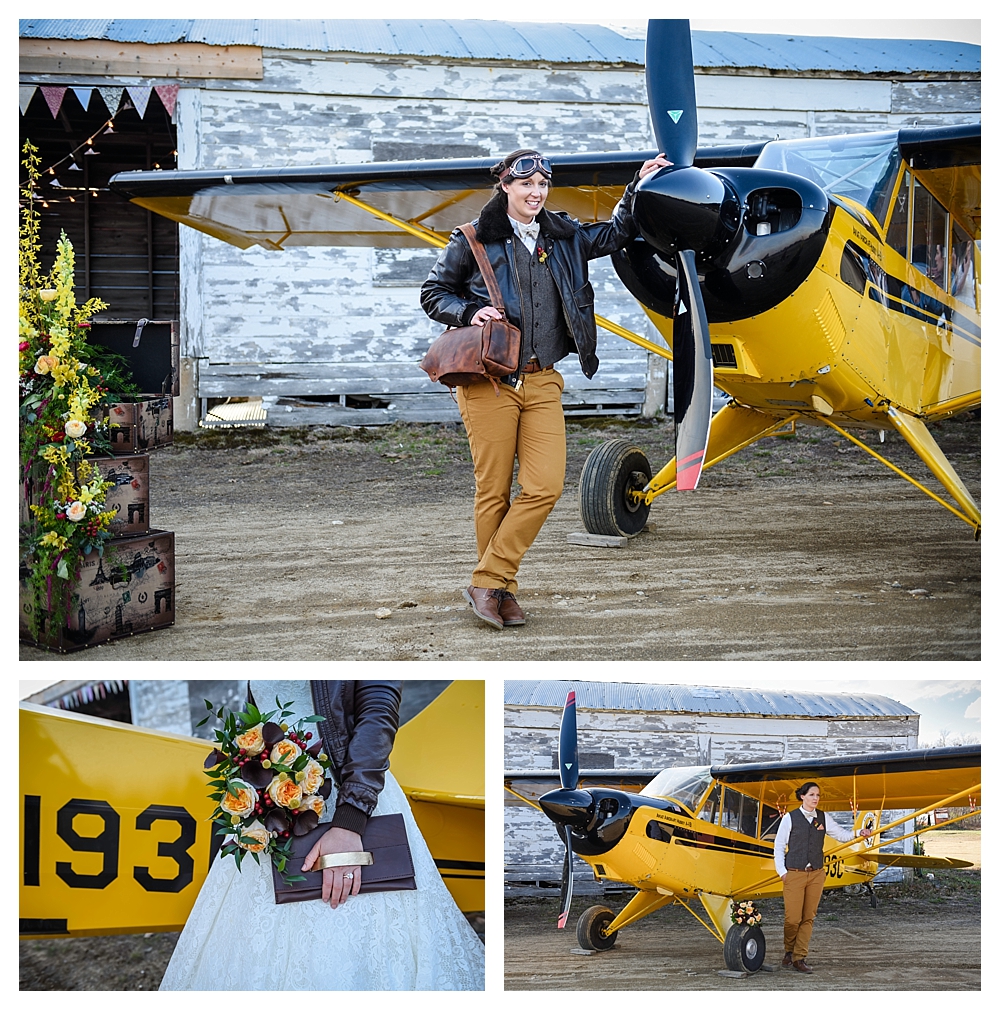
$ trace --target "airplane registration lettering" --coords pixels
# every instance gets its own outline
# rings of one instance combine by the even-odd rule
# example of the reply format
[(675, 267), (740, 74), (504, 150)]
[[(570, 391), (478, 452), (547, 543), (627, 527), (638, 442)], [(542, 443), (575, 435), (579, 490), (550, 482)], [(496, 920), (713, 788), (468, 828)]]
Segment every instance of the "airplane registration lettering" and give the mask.
[(829, 878), (841, 879), (844, 875), (844, 863), (843, 858), (827, 856), (824, 859), (826, 875)]
[[(56, 834), (74, 852), (99, 853), (103, 856), (101, 869), (96, 874), (77, 871), (69, 861), (56, 861), (55, 874), (70, 887), (102, 890), (118, 878), (121, 839), (120, 814), (104, 800), (73, 798), (57, 811)], [(178, 893), (191, 884), (194, 878), (194, 858), (189, 851), (196, 841), (197, 824), (194, 818), (183, 806), (149, 805), (137, 816), (135, 826), (138, 831), (149, 831), (156, 821), (175, 822), (181, 830), (175, 839), (157, 842), (156, 856), (172, 859), (177, 865), (176, 875), (169, 877), (153, 876), (149, 866), (133, 865), (133, 877), (146, 892)], [(40, 831), (35, 829), (40, 817), (41, 796), (25, 796), (24, 880), (25, 886), (40, 886)], [(97, 816), (103, 825), (96, 835), (81, 834), (75, 822), (79, 815)]]
[[(57, 815), (57, 835), (75, 852), (100, 852), (103, 856), (102, 870), (96, 874), (77, 873), (69, 862), (56, 862), (56, 873), (69, 887), (103, 889), (118, 877), (120, 818), (118, 814), (105, 800), (72, 799), (61, 807)], [(104, 826), (101, 832), (94, 837), (80, 836), (74, 825), (75, 818), (81, 814), (94, 814), (102, 819)]]

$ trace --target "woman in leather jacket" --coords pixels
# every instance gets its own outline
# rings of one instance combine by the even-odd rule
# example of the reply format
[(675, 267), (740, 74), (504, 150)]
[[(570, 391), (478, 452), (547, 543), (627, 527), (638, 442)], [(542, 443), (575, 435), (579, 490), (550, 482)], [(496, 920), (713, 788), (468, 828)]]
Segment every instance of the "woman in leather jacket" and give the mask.
[[(588, 278), (588, 261), (620, 249), (637, 234), (631, 211), (634, 187), (641, 178), (670, 164), (662, 155), (644, 163), (607, 222), (585, 224), (564, 214), (544, 210), (552, 177), (551, 163), (537, 151), (522, 149), (510, 154), (490, 170), (498, 180), (492, 197), (473, 224), (495, 274), (508, 319), (522, 331), (519, 368), (496, 389), (486, 382), (457, 387), (457, 399), (469, 440), (476, 480), (474, 516), (479, 560), (464, 595), (478, 618), (495, 628), (524, 625), (527, 618), (516, 599), (519, 564), (561, 494), (565, 477), (566, 443), (561, 398), (563, 379), (554, 364), (576, 351), (584, 374), (591, 379), (598, 367), (594, 293)], [(430, 317), (449, 326), (481, 325), (502, 314), (491, 304), (487, 289), (465, 236), (456, 228), (421, 289), (421, 306)], [(518, 461), (519, 496), (510, 501), (515, 455)]]

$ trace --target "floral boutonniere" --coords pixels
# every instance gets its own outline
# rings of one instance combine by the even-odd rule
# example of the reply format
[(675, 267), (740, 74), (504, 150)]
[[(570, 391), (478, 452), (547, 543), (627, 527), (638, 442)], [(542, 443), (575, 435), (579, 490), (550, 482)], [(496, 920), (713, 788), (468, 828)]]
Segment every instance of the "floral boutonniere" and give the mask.
[(537, 249), (538, 259), (540, 263), (544, 263), (548, 257), (548, 253), (547, 252), (542, 245), (538, 245)]

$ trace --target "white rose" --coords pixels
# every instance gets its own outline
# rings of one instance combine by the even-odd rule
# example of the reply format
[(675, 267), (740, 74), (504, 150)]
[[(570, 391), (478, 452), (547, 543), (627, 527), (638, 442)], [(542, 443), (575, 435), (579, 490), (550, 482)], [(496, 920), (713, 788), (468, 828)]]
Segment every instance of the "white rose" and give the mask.
[(66, 422), (64, 428), (65, 433), (68, 437), (76, 439), (81, 437), (86, 434), (87, 426), (83, 421), (72, 419)]

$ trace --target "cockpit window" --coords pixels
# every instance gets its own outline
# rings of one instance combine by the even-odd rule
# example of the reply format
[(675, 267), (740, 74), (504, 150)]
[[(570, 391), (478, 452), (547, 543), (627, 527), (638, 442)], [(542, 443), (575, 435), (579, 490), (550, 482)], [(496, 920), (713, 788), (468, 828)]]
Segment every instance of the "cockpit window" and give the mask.
[(641, 790), (641, 794), (661, 798), (672, 798), (693, 812), (712, 781), (709, 766), (702, 767), (687, 767), (666, 769), (659, 774)]
[(763, 150), (754, 167), (788, 172), (802, 176), (817, 184), (827, 193), (852, 199), (870, 210), (880, 223), (884, 223), (900, 162), (896, 133), (886, 133), (814, 138), (771, 142)]

